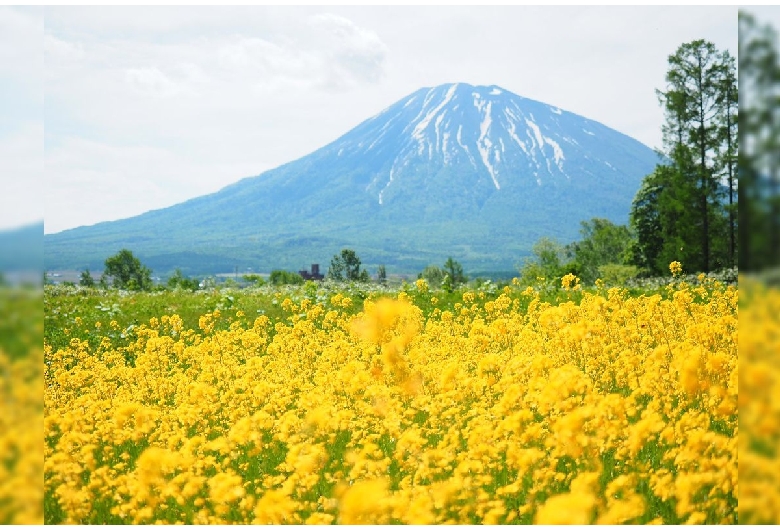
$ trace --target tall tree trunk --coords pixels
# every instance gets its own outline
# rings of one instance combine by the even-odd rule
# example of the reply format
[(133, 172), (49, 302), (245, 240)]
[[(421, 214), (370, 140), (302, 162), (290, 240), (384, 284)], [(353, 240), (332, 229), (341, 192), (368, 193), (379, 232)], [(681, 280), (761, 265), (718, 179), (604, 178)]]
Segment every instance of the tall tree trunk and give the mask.
[(698, 54), (698, 77), (697, 81), (699, 90), (698, 100), (699, 106), (699, 116), (700, 124), (699, 128), (700, 172), (701, 193), (702, 225), (702, 240), (703, 268), (704, 272), (709, 272), (709, 259), (710, 255), (709, 244), (708, 194), (709, 186), (706, 163), (706, 135), (704, 102), (705, 97), (703, 87), (704, 83), (702, 75), (703, 73), (703, 67), (701, 54)]
[(731, 267), (735, 266), (735, 224), (733, 202), (734, 183), (733, 170), (732, 139), (731, 104), (732, 92), (732, 88), (729, 82), (727, 86), (727, 100), (726, 117), (727, 121), (726, 128), (727, 150), (727, 168), (729, 188), (729, 264)]

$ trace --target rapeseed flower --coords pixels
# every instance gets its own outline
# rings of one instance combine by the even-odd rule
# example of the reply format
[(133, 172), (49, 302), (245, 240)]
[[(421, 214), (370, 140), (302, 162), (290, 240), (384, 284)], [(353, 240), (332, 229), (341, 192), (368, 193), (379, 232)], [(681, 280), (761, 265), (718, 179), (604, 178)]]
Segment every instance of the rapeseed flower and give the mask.
[[(279, 292), (277, 314), (248, 320), (237, 311), (204, 313), (192, 330), (176, 315), (162, 315), (141, 325), (117, 348), (115, 334), (86, 340), (79, 334), (57, 349), (45, 345), (45, 488), (55, 521), (82, 523), (154, 522), (286, 524), (317, 523), (410, 523), (415, 524), (536, 522), (615, 523), (652, 521), (650, 494), (677, 507), (662, 522), (734, 522), (737, 475), (739, 385), (773, 385), (776, 380), (764, 370), (737, 371), (736, 290), (708, 283), (705, 295), (682, 284), (663, 294), (633, 297), (621, 288), (582, 293), (581, 301), (550, 302), (534, 289), (513, 284), (506, 289), (465, 291), (454, 303), (424, 312), (405, 291), (394, 297), (367, 298), (357, 315), (357, 292)], [(770, 401), (744, 417), (760, 436), (777, 434)], [(756, 458), (748, 459), (754, 477), (763, 469)], [(569, 276), (564, 287), (579, 286), (575, 277)], [(760, 476), (769, 484), (775, 478), (767, 471)]]

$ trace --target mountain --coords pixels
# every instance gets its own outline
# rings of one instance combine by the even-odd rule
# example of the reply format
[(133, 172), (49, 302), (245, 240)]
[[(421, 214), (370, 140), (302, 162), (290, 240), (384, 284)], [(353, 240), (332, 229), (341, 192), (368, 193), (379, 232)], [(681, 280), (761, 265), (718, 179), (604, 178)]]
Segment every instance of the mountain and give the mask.
[(353, 248), (366, 265), (385, 264), (389, 271), (414, 272), (452, 256), (468, 270), (510, 270), (527, 255), (537, 238), (548, 235), (564, 243), (577, 239), (581, 221), (600, 216), (624, 224), (643, 177), (654, 169), (658, 155), (644, 144), (599, 123), (558, 108), (517, 95), (496, 86), (476, 86), (460, 83), (420, 89), (313, 153), (252, 178), (246, 178), (215, 193), (132, 218), (73, 229), (45, 236), (45, 262), (48, 269), (99, 269), (106, 258), (126, 246), (158, 274), (179, 267), (190, 273), (242, 270), (298, 269), (314, 262), (328, 266), (331, 257), (343, 248)]
[(13, 271), (43, 271), (44, 253), (43, 221), (11, 229), (0, 230), (0, 271), (4, 272)]

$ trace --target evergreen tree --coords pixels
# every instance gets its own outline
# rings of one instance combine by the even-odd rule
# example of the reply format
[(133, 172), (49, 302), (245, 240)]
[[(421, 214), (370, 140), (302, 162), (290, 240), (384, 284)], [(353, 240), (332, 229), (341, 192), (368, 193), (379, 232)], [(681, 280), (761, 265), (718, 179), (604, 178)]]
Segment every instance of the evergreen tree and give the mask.
[(721, 80), (722, 109), (721, 115), (721, 146), (718, 153), (718, 163), (723, 168), (725, 178), (727, 182), (728, 204), (727, 208), (729, 241), (728, 254), (728, 263), (730, 267), (736, 266), (737, 238), (737, 220), (736, 197), (737, 186), (736, 169), (739, 149), (738, 128), (738, 122), (739, 94), (734, 59), (726, 50), (723, 55), (725, 66), (725, 71)]
[[(633, 203), (631, 215), (631, 226), (637, 236), (632, 258), (635, 265), (650, 273), (661, 274), (672, 260), (682, 261), (689, 270), (707, 271), (733, 263), (733, 250), (736, 246), (735, 222), (727, 222), (732, 207), (724, 203), (726, 194), (733, 203), (734, 178), (733, 163), (737, 145), (733, 123), (735, 119), (737, 90), (734, 61), (728, 53), (718, 51), (712, 43), (701, 39), (681, 45), (669, 59), (669, 69), (666, 76), (666, 90), (656, 91), (666, 116), (662, 131), (666, 163), (659, 165), (652, 174), (647, 176)], [(723, 244), (732, 239), (734, 244)]]
[(667, 91), (658, 91), (659, 98), (665, 110), (667, 125), (664, 131), (664, 144), (670, 151), (671, 157), (686, 182), (696, 183), (694, 201), (690, 206), (696, 210), (698, 223), (687, 228), (697, 231), (701, 259), (689, 266), (698, 270), (709, 271), (713, 262), (711, 244), (713, 237), (713, 219), (720, 213), (718, 207), (720, 188), (718, 180), (720, 173), (718, 164), (723, 162), (718, 157), (724, 138), (724, 102), (728, 99), (725, 94), (729, 87), (728, 79), (735, 85), (735, 76), (730, 74), (735, 66), (729, 56), (717, 50), (713, 43), (703, 40), (682, 44), (675, 53), (669, 57), (669, 69), (666, 76)]
[(88, 268), (81, 273), (79, 284), (85, 287), (94, 287), (95, 282)]
[(468, 280), (464, 273), (462, 265), (451, 257), (448, 258), (443, 267), (443, 271), (449, 278), (451, 283), (450, 284), (452, 288), (457, 288), (461, 284), (465, 283)]
[(379, 265), (377, 271), (377, 282), (381, 285), (386, 285), (387, 283), (387, 278), (386, 269), (384, 265)]
[(669, 166), (658, 166), (654, 172), (643, 180), (642, 184), (633, 201), (630, 219), (630, 224), (636, 236), (630, 250), (630, 261), (639, 268), (640, 272), (648, 276), (658, 275), (657, 266), (664, 240), (662, 234), (661, 218), (659, 206), (660, 198), (664, 185), (663, 177), (660, 173)]

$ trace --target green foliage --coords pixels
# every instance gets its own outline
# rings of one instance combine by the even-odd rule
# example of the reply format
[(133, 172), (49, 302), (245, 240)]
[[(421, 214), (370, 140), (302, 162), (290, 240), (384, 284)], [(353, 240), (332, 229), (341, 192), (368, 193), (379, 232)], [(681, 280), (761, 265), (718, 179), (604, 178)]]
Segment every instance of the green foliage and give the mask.
[(386, 269), (384, 265), (379, 265), (377, 269), (377, 282), (381, 285), (386, 285), (387, 283), (387, 278)]
[(340, 254), (333, 255), (327, 277), (336, 281), (345, 281), (370, 282), (370, 277), (368, 273), (365, 269), (361, 269), (361, 261), (353, 249), (343, 249)]
[(266, 282), (263, 277), (257, 274), (247, 274), (242, 276), (244, 281), (255, 285), (255, 286), (260, 287), (266, 284)]
[(616, 225), (607, 219), (595, 218), (588, 221), (583, 221), (581, 230), (582, 240), (571, 245), (574, 256), (577, 272), (572, 271), (584, 282), (590, 284), (600, 277), (599, 267), (608, 264), (628, 262), (632, 239), (631, 231), (625, 225)]
[(276, 269), (271, 272), (269, 279), (270, 284), (275, 286), (288, 285), (298, 285), (304, 283), (304, 279), (299, 273)]
[(658, 166), (654, 173), (645, 178), (632, 204), (630, 219), (630, 225), (636, 237), (630, 248), (630, 261), (648, 276), (652, 273), (659, 274), (659, 259), (664, 240), (662, 233), (662, 219), (667, 220), (666, 216), (662, 217), (659, 206), (661, 202), (661, 195), (666, 189), (662, 173), (670, 168), (666, 166)]
[(606, 285), (613, 286), (624, 286), (631, 279), (636, 277), (639, 271), (637, 267), (632, 265), (627, 265), (615, 263), (609, 263), (598, 266), (598, 277), (604, 281)]
[(79, 282), (79, 285), (86, 287), (95, 287), (95, 282), (89, 270), (90, 269), (85, 269), (81, 274)]
[(458, 287), (458, 286), (467, 282), (468, 280), (464, 273), (462, 265), (451, 257), (448, 257), (447, 261), (445, 262), (442, 270), (445, 276), (442, 281), (445, 288), (448, 291)]
[(435, 265), (429, 265), (420, 273), (418, 277), (426, 280), (426, 281), (431, 288), (437, 289), (441, 287), (444, 279), (445, 274), (442, 269)]
[[(28, 358), (40, 351), (43, 341), (41, 316), (43, 312), (43, 298), (39, 289), (34, 289), (23, 287), (13, 287), (1, 286), (0, 291), (0, 355), (10, 360)], [(10, 376), (11, 372), (0, 372), (0, 383), (19, 383), (6, 380), (6, 376)], [(14, 402), (8, 402), (2, 406), (12, 406)]]
[(199, 280), (195, 278), (188, 278), (177, 268), (172, 276), (168, 279), (167, 284), (168, 288), (173, 289), (178, 288), (193, 291), (197, 290), (199, 287)]
[(106, 259), (105, 266), (104, 277), (111, 278), (113, 281), (112, 285), (117, 288), (131, 290), (150, 290), (152, 286), (151, 274), (151, 270), (142, 264), (138, 258), (134, 256), (130, 250), (123, 249), (117, 254)]
[(630, 229), (624, 225), (617, 225), (601, 217), (582, 222), (580, 232), (582, 239), (563, 246), (554, 239), (546, 237), (540, 238), (533, 247), (534, 258), (528, 258), (520, 269), (520, 280), (523, 285), (538, 285), (541, 277), (545, 285), (552, 286), (557, 285), (562, 277), (568, 274), (575, 274), (585, 285), (591, 285), (598, 278), (605, 279), (605, 274), (609, 276), (610, 283), (621, 284), (637, 275), (640, 269), (630, 264), (633, 254), (637, 252), (638, 244)]
[(526, 285), (532, 285), (537, 283), (537, 278), (544, 278), (548, 280), (553, 280), (564, 275), (563, 271), (566, 258), (566, 252), (565, 247), (552, 238), (546, 237), (541, 237), (534, 245), (532, 251), (535, 257), (526, 259), (524, 264), (520, 269), (520, 282)]
[(735, 182), (733, 168), (737, 144), (735, 131), (737, 87), (734, 60), (727, 52), (720, 52), (710, 41), (696, 40), (680, 46), (673, 55), (669, 55), (665, 90), (656, 90), (666, 118), (662, 130), (667, 160), (646, 177), (632, 204), (631, 226), (638, 237), (630, 252), (632, 263), (648, 274), (660, 274), (671, 261), (681, 261), (691, 270), (708, 271), (733, 265), (736, 242), (733, 199)]

